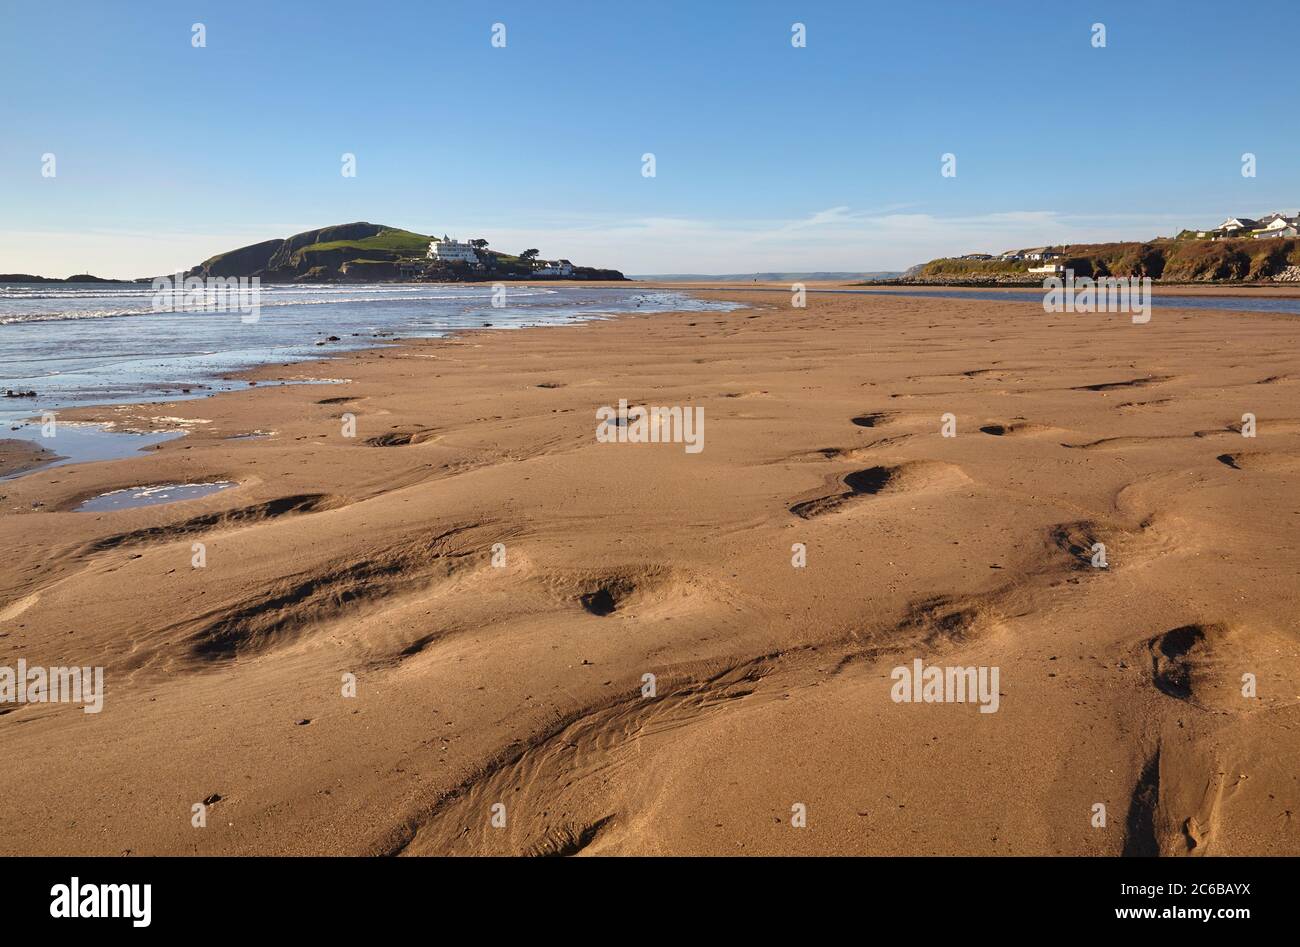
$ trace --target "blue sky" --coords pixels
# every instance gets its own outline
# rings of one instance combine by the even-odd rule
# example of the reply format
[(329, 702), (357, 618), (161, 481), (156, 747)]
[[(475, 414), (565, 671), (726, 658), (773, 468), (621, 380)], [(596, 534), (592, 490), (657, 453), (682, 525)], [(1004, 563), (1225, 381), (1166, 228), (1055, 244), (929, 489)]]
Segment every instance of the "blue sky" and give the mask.
[[(331, 223), (364, 220), (470, 238), (634, 273), (897, 269), (941, 254), (1045, 243), (1150, 237), (1239, 215), (1300, 208), (1300, 131), (1293, 120), (1300, 2), (1271, 0), (1241, 6), (1197, 0), (982, 2), (504, 2), (148, 2), (0, 2), (0, 272), (142, 276), (191, 266), (214, 252)], [(807, 48), (791, 47), (791, 25), (806, 24)], [(957, 177), (940, 176), (942, 154), (957, 155)], [(1257, 155), (1257, 177), (1241, 176), (1242, 153)], [(344, 152), (357, 155), (356, 178), (339, 174)], [(206, 49), (190, 45), (193, 23), (207, 26)], [(1094, 22), (1106, 25), (1106, 49), (1089, 43)], [(656, 154), (656, 177), (640, 174), (645, 151)], [(57, 177), (40, 176), (45, 153), (56, 155)], [(489, 43), (496, 22), (506, 24), (506, 48)]]

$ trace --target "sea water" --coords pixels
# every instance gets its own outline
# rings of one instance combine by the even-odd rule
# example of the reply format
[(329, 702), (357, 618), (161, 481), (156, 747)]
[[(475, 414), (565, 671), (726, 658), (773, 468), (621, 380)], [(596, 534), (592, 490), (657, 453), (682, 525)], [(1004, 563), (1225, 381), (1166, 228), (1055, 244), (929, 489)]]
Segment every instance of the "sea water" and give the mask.
[[(506, 284), (503, 305), (495, 307), (492, 284), (262, 285), (258, 320), (249, 322), (238, 312), (156, 312), (150, 284), (0, 284), (0, 391), (36, 391), (35, 398), (0, 398), (0, 437), (29, 439), (74, 461), (111, 458), (142, 445), (119, 440), (127, 435), (98, 428), (80, 428), (76, 444), (42, 436), (42, 415), (85, 405), (183, 400), (248, 386), (231, 375), (260, 365), (308, 362), (344, 350), (387, 344), (403, 337), (438, 337), (456, 330), (482, 327), (511, 328), (565, 324), (629, 312), (686, 311), (728, 311), (739, 308), (734, 302), (700, 300), (679, 292), (563, 284), (536, 286)], [(335, 380), (327, 363), (297, 368), (295, 382)]]

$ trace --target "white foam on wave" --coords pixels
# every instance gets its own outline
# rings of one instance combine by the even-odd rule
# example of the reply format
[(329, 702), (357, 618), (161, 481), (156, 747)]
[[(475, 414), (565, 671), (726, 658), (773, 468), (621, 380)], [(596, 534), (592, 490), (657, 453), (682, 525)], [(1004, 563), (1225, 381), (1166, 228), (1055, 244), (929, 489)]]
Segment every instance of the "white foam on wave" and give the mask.
[[(333, 287), (331, 291), (305, 291), (297, 287), (275, 291), (262, 287), (259, 302), (261, 308), (316, 305), (397, 302), (434, 302), (463, 299), (490, 299), (493, 293), (490, 287), (482, 292), (431, 292), (425, 287), (401, 287), (368, 289), (363, 287)], [(149, 301), (148, 305), (111, 308), (79, 309), (52, 308), (46, 311), (29, 312), (20, 310), (0, 313), (0, 325), (41, 322), (115, 318), (174, 312), (193, 312), (197, 314), (220, 314), (215, 311), (207, 313), (198, 308), (156, 309), (153, 304), (153, 291), (147, 290), (142, 292), (81, 295), (8, 296), (0, 290), (0, 299), (12, 299), (24, 301), (73, 299), (112, 299), (135, 298)], [(507, 291), (507, 298), (555, 295), (555, 290), (531, 289), (522, 291)], [(300, 294), (309, 298), (265, 298), (282, 293)], [(345, 289), (353, 293), (370, 291), (375, 295), (341, 295), (339, 291)], [(203, 298), (216, 302), (220, 298), (214, 293), (209, 293)]]

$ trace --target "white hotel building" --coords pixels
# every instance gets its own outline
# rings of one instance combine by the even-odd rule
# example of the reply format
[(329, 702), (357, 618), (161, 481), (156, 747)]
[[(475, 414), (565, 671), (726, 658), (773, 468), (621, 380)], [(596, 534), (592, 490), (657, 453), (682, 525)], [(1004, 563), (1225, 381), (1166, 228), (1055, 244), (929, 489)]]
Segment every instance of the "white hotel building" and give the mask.
[(473, 264), (478, 263), (478, 258), (473, 247), (466, 243), (460, 242), (445, 235), (441, 240), (436, 239), (431, 241), (427, 255), (428, 259), (440, 262), (464, 262)]

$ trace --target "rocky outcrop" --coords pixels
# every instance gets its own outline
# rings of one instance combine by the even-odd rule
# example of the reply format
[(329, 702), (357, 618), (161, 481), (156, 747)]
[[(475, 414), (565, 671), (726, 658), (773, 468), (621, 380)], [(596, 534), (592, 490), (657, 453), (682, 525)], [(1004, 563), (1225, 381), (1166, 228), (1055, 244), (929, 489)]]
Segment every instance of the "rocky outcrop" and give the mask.
[(377, 260), (359, 260), (342, 263), (338, 270), (345, 279), (366, 282), (397, 280), (400, 274), (396, 263)]
[(270, 260), (284, 241), (276, 239), (237, 249), (211, 258), (190, 271), (186, 276), (215, 277), (225, 277), (261, 275), (268, 270)]
[[(588, 267), (575, 267), (571, 279), (595, 281), (622, 281), (627, 279), (621, 271), (609, 269), (600, 269)], [(563, 276), (558, 279), (565, 279)]]

